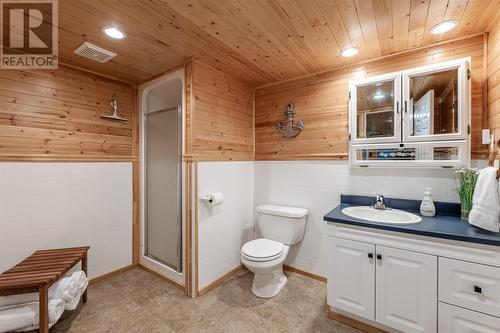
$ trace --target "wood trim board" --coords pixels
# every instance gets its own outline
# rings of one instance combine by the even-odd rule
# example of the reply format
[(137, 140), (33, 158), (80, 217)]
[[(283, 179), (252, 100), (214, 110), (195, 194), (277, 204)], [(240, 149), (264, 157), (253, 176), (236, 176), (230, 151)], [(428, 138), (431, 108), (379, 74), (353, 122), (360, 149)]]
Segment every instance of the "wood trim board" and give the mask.
[(240, 263), (240, 265), (234, 268), (217, 279), (208, 285), (202, 288), (198, 291), (198, 296), (201, 296), (221, 285), (228, 280), (234, 276), (240, 271), (244, 268), (243, 267)]
[(141, 224), (141, 190), (140, 177), (141, 169), (139, 160), (132, 163), (132, 189), (133, 193), (132, 198), (132, 239), (132, 260), (133, 264), (138, 264), (140, 260), (140, 251), (141, 229), (140, 222)]
[(38, 155), (36, 154), (32, 154), (28, 155), (9, 155), (0, 157), (0, 162), (132, 162), (139, 161), (139, 157), (132, 157), (110, 156), (102, 157), (104, 156), (91, 156), (87, 155), (83, 161), (81, 157), (73, 156), (46, 156), (43, 154)]
[(330, 319), (333, 319), (342, 323), (360, 330), (367, 333), (389, 333), (386, 331), (378, 328), (357, 320), (336, 312), (332, 310), (328, 306), (327, 314)]
[[(139, 157), (138, 159), (132, 162), (133, 192), (133, 214), (132, 237), (132, 260), (133, 264), (138, 264), (140, 260), (140, 249), (141, 229), (140, 225), (141, 221), (141, 165)], [(132, 129), (132, 152), (133, 156), (141, 156), (140, 140), (141, 136), (141, 130), (139, 114), (140, 110), (138, 94), (138, 90), (133, 87), (132, 104), (133, 108)]]
[(135, 264), (131, 264), (129, 265), (121, 268), (102, 275), (90, 279), (89, 284), (94, 284), (101, 281), (109, 279), (125, 272), (133, 269), (137, 267), (139, 267)]
[(184, 268), (185, 272), (185, 291), (187, 296), (193, 297), (192, 278), (193, 268), (192, 253), (193, 242), (192, 209), (192, 187), (191, 182), (192, 174), (191, 170), (192, 162), (187, 161), (189, 162), (185, 162), (185, 170), (184, 174), (185, 180), (185, 213), (186, 219), (185, 223), (186, 231), (185, 239), (186, 243), (185, 252), (185, 264)]
[(194, 204), (193, 202), (194, 208), (194, 223), (193, 221), (194, 227), (194, 283), (195, 289), (193, 294), (199, 297), (199, 244), (198, 221), (198, 162), (194, 162), (194, 168), (193, 172), (194, 172), (193, 196)]
[(309, 278), (314, 279), (318, 281), (326, 283), (327, 282), (327, 278), (323, 276), (312, 273), (299, 269), (293, 267), (288, 265), (283, 265), (283, 268), (285, 271), (292, 272), (302, 275)]

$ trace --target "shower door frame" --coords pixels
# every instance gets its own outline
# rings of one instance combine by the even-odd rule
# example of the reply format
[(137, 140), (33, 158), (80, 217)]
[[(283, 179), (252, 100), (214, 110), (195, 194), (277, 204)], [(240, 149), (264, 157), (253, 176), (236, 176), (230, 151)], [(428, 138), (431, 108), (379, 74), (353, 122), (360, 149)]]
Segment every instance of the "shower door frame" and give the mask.
[(186, 150), (186, 90), (185, 71), (183, 67), (171, 71), (151, 81), (145, 82), (138, 87), (138, 104), (140, 140), (140, 207), (140, 222), (138, 228), (138, 236), (133, 246), (134, 253), (138, 253), (139, 259), (138, 265), (143, 268), (161, 276), (189, 294), (192, 283), (192, 244), (191, 211), (187, 206), (192, 195), (192, 189), (187, 187), (187, 182), (188, 174), (184, 171), (181, 181), (183, 205), (182, 206), (182, 254), (181, 258), (182, 262), (182, 272), (180, 273), (170, 267), (148, 257), (144, 254), (146, 209), (145, 208), (145, 184), (146, 174), (144, 153), (145, 149), (145, 112), (147, 109), (147, 97), (151, 90), (163, 85), (169, 81), (177, 79), (180, 80), (182, 87), (182, 101), (181, 106), (182, 120), (182, 161), (181, 166), (183, 171), (187, 170), (187, 164), (184, 159), (184, 155)]
[[(143, 155), (144, 159), (144, 200), (145, 204), (144, 211), (144, 243), (142, 255), (150, 258), (158, 262), (175, 270), (179, 273), (183, 273), (183, 236), (183, 215), (182, 208), (184, 203), (183, 196), (183, 177), (182, 148), (183, 134), (184, 136), (182, 125), (182, 105), (177, 106), (150, 112), (143, 112), (144, 136), (144, 151)], [(178, 131), (177, 140), (178, 138), (177, 157), (178, 162), (177, 171), (177, 197), (178, 201), (177, 222), (177, 233), (179, 242), (177, 248), (177, 266), (168, 263), (148, 252), (148, 245), (149, 241), (148, 237), (149, 233), (147, 229), (148, 228), (148, 211), (147, 207), (148, 199), (148, 175), (147, 164), (148, 156), (147, 152), (148, 142), (147, 128), (148, 118), (156, 114), (167, 112), (177, 112), (177, 125)]]

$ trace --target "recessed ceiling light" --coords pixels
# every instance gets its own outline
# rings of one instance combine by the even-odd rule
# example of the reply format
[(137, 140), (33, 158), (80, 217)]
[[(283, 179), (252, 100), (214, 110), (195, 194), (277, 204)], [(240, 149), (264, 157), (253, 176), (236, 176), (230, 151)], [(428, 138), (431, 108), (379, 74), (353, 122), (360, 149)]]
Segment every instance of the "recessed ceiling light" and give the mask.
[(106, 27), (103, 29), (107, 36), (108, 36), (114, 39), (124, 39), (126, 36), (127, 35), (118, 29), (119, 28), (113, 27)]
[(341, 54), (344, 57), (351, 57), (355, 55), (359, 52), (359, 49), (355, 47), (349, 47), (351, 48), (347, 48), (342, 51)]
[(453, 20), (447, 20), (449, 21), (444, 21), (438, 24), (431, 28), (431, 34), (441, 34), (449, 31), (456, 27), (456, 26), (458, 23), (457, 21)]
[(379, 100), (377, 99), (382, 99), (386, 96), (382, 93), (378, 93), (374, 95), (373, 94), (373, 98)]

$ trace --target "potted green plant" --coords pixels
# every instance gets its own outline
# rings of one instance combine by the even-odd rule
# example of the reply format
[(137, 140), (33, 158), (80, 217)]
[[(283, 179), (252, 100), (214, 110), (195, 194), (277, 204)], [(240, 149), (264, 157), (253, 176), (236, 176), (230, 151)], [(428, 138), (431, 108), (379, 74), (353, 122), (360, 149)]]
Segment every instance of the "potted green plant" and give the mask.
[(475, 188), (479, 173), (479, 169), (475, 168), (462, 168), (456, 171), (457, 177), (457, 190), (459, 194), (460, 198), (461, 208), (461, 219), (467, 221), (472, 207), (472, 201)]

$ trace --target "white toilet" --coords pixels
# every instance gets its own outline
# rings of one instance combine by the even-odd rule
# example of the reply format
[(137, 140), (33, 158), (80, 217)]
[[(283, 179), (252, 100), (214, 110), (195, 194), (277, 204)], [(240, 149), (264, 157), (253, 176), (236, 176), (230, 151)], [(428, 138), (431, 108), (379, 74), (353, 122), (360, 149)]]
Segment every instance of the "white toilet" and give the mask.
[(250, 241), (244, 244), (241, 250), (241, 262), (251, 271), (255, 274), (252, 289), (253, 294), (262, 298), (270, 298), (276, 296), (283, 288), (287, 282), (287, 278), (283, 273), (283, 263), (287, 257), (290, 246), (301, 241), (305, 231), (305, 227), (308, 209), (284, 206), (270, 205), (266, 204), (257, 207), (257, 226), (263, 238)]

